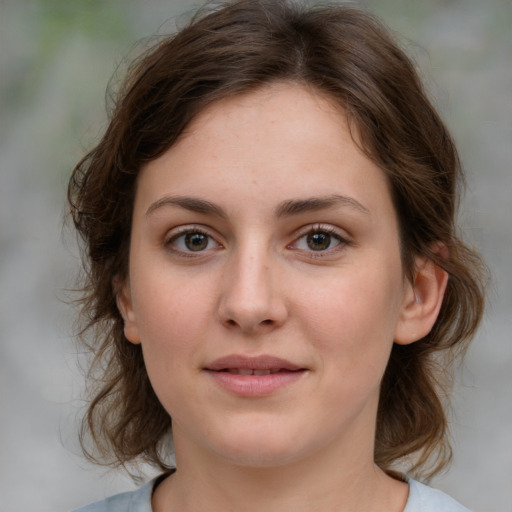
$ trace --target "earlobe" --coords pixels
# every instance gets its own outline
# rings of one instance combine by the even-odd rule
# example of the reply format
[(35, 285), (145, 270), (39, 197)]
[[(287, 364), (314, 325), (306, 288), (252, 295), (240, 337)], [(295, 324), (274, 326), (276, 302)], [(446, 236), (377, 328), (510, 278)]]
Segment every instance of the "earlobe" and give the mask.
[[(415, 278), (413, 283), (408, 283), (400, 316), (395, 333), (394, 342), (403, 345), (412, 343), (424, 337), (430, 332), (436, 321), (442, 304), (448, 280), (447, 272), (434, 263), (429, 257), (419, 257), (416, 262)], [(439, 244), (436, 251), (443, 256), (446, 249), (444, 245)]]
[(124, 333), (127, 340), (134, 344), (139, 344), (141, 340), (134, 312), (131, 294), (130, 285), (128, 281), (121, 284), (115, 282), (114, 287), (116, 295), (116, 301), (118, 309), (124, 321)]

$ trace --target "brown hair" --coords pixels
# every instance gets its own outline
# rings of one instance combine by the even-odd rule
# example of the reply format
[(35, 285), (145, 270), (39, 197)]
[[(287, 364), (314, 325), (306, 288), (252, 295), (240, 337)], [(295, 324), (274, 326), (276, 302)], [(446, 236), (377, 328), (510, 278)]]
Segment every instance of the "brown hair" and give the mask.
[[(168, 470), (163, 445), (170, 440), (171, 420), (155, 396), (146, 372), (140, 346), (128, 343), (123, 334), (123, 322), (116, 305), (114, 279), (126, 279), (132, 214), (137, 174), (144, 164), (158, 157), (175, 142), (192, 119), (209, 103), (277, 81), (291, 81), (305, 84), (333, 98), (343, 108), (356, 131), (363, 151), (386, 172), (400, 224), (402, 257), (406, 274), (413, 275), (413, 256), (424, 254), (449, 273), (448, 286), (437, 322), (428, 336), (408, 346), (395, 345), (383, 380), (377, 420), (375, 462), (387, 472), (402, 458), (414, 455), (411, 465), (416, 474), (431, 475), (443, 467), (451, 456), (444, 399), (455, 355), (463, 353), (480, 320), (484, 301), (484, 267), (478, 256), (464, 245), (455, 232), (455, 213), (463, 176), (453, 141), (425, 94), (413, 64), (376, 19), (360, 10), (340, 5), (304, 8), (283, 0), (238, 0), (198, 14), (185, 28), (157, 44), (131, 66), (103, 139), (75, 168), (67, 191), (74, 223), (84, 243), (85, 279), (82, 298), (83, 334), (92, 329), (95, 335), (89, 346), (94, 355), (92, 373), (97, 387), (84, 422), (105, 461), (119, 464), (141, 459)], [(449, 256), (443, 259), (431, 249), (436, 241), (446, 245)]]

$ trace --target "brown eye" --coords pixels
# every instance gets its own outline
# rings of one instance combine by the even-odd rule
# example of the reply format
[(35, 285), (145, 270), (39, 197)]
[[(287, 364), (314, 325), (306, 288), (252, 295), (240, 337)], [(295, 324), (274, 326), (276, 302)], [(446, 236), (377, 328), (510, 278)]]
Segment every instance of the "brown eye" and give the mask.
[(177, 233), (168, 240), (165, 245), (174, 252), (179, 253), (198, 253), (207, 251), (221, 247), (213, 237), (204, 232), (194, 229), (181, 231), (181, 233)]
[(325, 232), (312, 232), (307, 235), (306, 241), (308, 248), (314, 251), (320, 251), (328, 249), (331, 245), (332, 241), (332, 238), (330, 234)]
[(185, 246), (191, 251), (202, 251), (208, 247), (209, 237), (202, 233), (196, 232), (194, 233), (186, 233), (184, 240)]
[(295, 240), (290, 248), (296, 249), (302, 252), (316, 253), (320, 256), (324, 253), (329, 254), (341, 249), (349, 243), (335, 228), (317, 226), (319, 227), (314, 227)]

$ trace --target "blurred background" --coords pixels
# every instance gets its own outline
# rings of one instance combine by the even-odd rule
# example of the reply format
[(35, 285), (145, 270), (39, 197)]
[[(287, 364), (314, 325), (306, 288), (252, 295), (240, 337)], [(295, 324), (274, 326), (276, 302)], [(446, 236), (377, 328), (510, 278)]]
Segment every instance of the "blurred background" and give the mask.
[[(63, 226), (66, 182), (75, 163), (98, 138), (106, 125), (105, 88), (110, 79), (141, 47), (134, 42), (152, 35), (171, 33), (201, 2), (180, 0), (0, 0), (0, 512), (62, 512), (119, 491), (135, 488), (129, 477), (91, 466), (81, 456), (77, 440), (78, 422), (82, 409), (83, 377), (78, 367), (79, 351), (72, 335), (74, 310), (66, 304), (79, 264), (73, 233)], [(401, 35), (401, 41), (421, 69), (431, 96), (457, 140), (470, 185), (460, 212), (466, 237), (482, 251), (494, 275), (485, 322), (466, 360), (455, 389), (453, 431), (455, 457), (451, 469), (432, 482), (477, 512), (512, 512), (512, 261), (512, 2), (504, 0), (368, 0), (360, 3), (381, 17), (391, 29)]]

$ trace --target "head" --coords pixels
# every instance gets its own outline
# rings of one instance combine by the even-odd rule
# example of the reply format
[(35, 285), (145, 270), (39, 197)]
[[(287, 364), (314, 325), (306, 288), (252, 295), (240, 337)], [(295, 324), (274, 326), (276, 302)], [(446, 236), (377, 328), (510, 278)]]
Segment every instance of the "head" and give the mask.
[(128, 342), (117, 299), (119, 292), (129, 280), (129, 259), (133, 212), (139, 174), (183, 139), (183, 135), (201, 115), (223, 102), (281, 84), (303, 87), (337, 107), (357, 148), (383, 173), (397, 220), (397, 242), (404, 279), (414, 282), (419, 261), (428, 261), (448, 276), (444, 298), (432, 328), (413, 343), (394, 343), (381, 383), (375, 439), (375, 462), (389, 472), (396, 462), (415, 453), (415, 469), (433, 473), (449, 460), (444, 394), (454, 354), (462, 353), (480, 321), (483, 304), (481, 260), (457, 237), (455, 221), (456, 207), (463, 178), (454, 144), (447, 130), (427, 98), (411, 62), (378, 21), (360, 11), (341, 6), (304, 9), (283, 1), (235, 1), (200, 15), (178, 33), (160, 42), (134, 64), (119, 95), (103, 140), (76, 166), (68, 189), (72, 215), (85, 246), (86, 279), (84, 301), (88, 329), (93, 328), (96, 336), (91, 346), (101, 367), (101, 380), (88, 414), (88, 425), (101, 449), (122, 464), (140, 457), (165, 468), (162, 446), (169, 438), (172, 420), (162, 406), (150, 384), (140, 345)]

